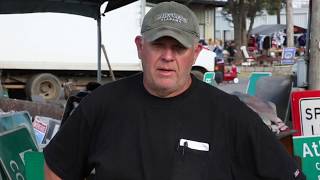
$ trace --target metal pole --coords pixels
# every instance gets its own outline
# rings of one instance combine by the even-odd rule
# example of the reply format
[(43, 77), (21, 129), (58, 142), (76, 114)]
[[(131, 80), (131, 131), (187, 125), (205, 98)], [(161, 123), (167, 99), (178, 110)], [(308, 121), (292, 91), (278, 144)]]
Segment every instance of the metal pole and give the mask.
[[(214, 20), (213, 24), (214, 28), (213, 29), (213, 39), (216, 39), (216, 7), (214, 7), (213, 22)], [(223, 45), (222, 43), (221, 45)]]
[(101, 16), (100, 14), (97, 18), (97, 42), (98, 44), (97, 49), (98, 47), (97, 52), (97, 69), (98, 67), (97, 72), (97, 82), (101, 83), (101, 46), (102, 42), (101, 38), (102, 40), (101, 29)]
[(113, 81), (115, 81), (115, 79), (116, 81), (115, 76), (112, 69), (110, 62), (108, 58), (107, 53), (105, 49), (105, 47), (102, 43), (101, 47), (103, 51), (104, 55), (106, 59), (107, 64), (109, 69), (109, 72), (111, 76)]

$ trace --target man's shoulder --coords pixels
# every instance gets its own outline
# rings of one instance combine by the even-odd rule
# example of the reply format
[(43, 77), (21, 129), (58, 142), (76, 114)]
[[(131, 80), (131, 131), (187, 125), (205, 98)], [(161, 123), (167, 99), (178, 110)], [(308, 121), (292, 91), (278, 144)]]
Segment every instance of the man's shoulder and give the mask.
[(131, 93), (128, 92), (136, 92), (138, 91), (133, 89), (137, 89), (141, 86), (142, 82), (142, 77), (141, 73), (139, 73), (134, 75), (117, 80), (113, 82), (109, 82), (105, 84), (104, 84), (93, 91), (85, 98), (94, 101), (100, 101), (106, 99), (106, 98), (110, 100), (115, 98), (115, 99), (123, 97)]
[(140, 85), (142, 82), (142, 73), (138, 73), (127, 77), (122, 78), (112, 82), (109, 82), (101, 86), (100, 91), (114, 91), (114, 90), (118, 91), (123, 89), (125, 90), (129, 88), (129, 90)]
[(229, 100), (236, 99), (235, 96), (225, 92), (217, 87), (211, 85), (207, 83), (203, 82), (199, 80), (200, 81), (196, 82), (198, 87), (199, 95), (207, 97), (212, 97), (216, 99), (222, 99)]

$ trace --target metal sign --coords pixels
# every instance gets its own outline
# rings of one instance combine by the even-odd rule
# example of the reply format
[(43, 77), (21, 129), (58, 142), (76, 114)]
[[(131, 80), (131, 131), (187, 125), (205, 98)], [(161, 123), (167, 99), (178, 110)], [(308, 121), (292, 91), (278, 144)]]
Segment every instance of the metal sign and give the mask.
[(295, 136), (294, 138), (293, 136), (294, 153), (295, 155), (300, 157), (301, 158), (302, 170), (305, 175), (306, 175), (307, 179), (313, 180), (320, 179), (320, 136)]
[(0, 165), (8, 179), (17, 180), (22, 180), (26, 179), (25, 172), (24, 153), (31, 151), (37, 151), (37, 148), (28, 130), (25, 126), (21, 126), (14, 129), (9, 130), (0, 134)]
[(293, 128), (297, 130), (296, 134), (293, 135), (298, 136), (305, 136), (320, 135), (320, 91), (300, 91), (298, 92), (293, 92), (292, 94), (291, 101), (292, 107)]
[(281, 63), (282, 64), (294, 64), (294, 59), (296, 51), (296, 48), (294, 47), (289, 47), (287, 48), (283, 48)]
[(204, 74), (203, 81), (211, 85), (214, 85), (215, 79), (215, 72), (207, 72)]

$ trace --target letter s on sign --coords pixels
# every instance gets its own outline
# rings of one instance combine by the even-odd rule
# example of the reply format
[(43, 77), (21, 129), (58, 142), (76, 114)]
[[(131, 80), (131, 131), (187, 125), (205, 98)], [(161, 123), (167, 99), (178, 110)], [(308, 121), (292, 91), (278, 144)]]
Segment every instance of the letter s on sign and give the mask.
[(306, 114), (310, 116), (305, 117), (307, 118), (305, 119), (310, 120), (312, 119), (312, 112), (309, 112), (312, 110), (310, 108), (306, 108), (305, 111)]

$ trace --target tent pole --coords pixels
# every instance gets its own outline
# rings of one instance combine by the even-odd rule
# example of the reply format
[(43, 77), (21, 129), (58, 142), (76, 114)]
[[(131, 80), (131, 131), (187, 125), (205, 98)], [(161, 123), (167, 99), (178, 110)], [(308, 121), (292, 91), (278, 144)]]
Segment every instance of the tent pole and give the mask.
[(97, 44), (98, 42), (97, 49), (98, 47), (97, 52), (97, 69), (98, 67), (97, 72), (97, 82), (101, 83), (101, 44), (102, 40), (101, 35), (101, 16), (99, 13), (99, 16), (97, 18)]

